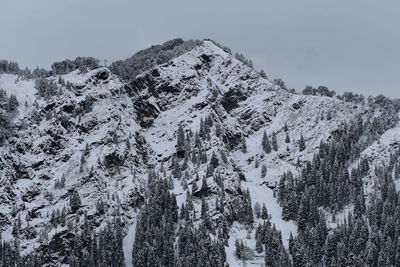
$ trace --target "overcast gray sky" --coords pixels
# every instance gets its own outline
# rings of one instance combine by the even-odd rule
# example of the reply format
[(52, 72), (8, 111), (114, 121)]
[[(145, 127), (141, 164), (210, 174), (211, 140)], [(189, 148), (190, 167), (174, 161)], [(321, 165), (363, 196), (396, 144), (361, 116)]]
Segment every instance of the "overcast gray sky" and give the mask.
[(273, 0), (248, 0), (162, 0), (158, 1), (106, 0), (0, 0), (0, 58), (17, 61), (22, 66), (34, 67), (38, 65), (47, 68), (55, 61), (78, 56), (91, 56), (112, 60), (125, 58), (150, 45), (160, 43), (172, 38), (195, 39), (211, 38), (252, 59), (257, 69), (264, 69), (270, 78), (283, 78), (288, 87), (293, 87), (300, 91), (307, 85), (326, 85), (337, 92), (352, 91), (370, 95), (382, 94), (400, 98), (400, 0)]

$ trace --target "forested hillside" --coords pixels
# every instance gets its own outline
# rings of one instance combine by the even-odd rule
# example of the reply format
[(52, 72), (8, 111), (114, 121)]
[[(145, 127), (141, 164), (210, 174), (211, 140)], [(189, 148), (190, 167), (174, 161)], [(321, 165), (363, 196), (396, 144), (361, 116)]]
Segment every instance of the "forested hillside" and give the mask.
[(399, 100), (382, 96), (368, 97), (348, 92), (340, 95), (324, 86), (308, 87), (301, 91), (287, 88), (281, 79), (270, 80), (265, 72), (256, 70), (251, 60), (211, 40), (198, 41), (174, 39), (138, 52), (129, 58), (113, 62), (108, 68), (95, 58), (83, 57), (53, 63), (51, 69), (21, 70), (17, 63), (0, 60), (0, 266), (202, 266), (400, 266), (400, 210), (399, 206), (400, 148)]

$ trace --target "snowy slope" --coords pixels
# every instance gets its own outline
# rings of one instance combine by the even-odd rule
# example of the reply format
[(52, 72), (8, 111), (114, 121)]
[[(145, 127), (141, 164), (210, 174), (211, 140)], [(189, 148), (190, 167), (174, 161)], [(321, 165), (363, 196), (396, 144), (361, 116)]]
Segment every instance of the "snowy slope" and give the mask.
[[(63, 94), (40, 104), (36, 113), (27, 115), (23, 120), (32, 126), (21, 132), (19, 138), (10, 140), (9, 149), (3, 152), (0, 159), (7, 167), (3, 169), (0, 189), (2, 193), (1, 209), (5, 214), (10, 213), (13, 207), (17, 209), (19, 216), (23, 218), (29, 213), (35, 213), (35, 219), (30, 220), (30, 225), (38, 229), (46, 226), (52, 211), (68, 205), (68, 191), (77, 190), (82, 198), (83, 206), (89, 216), (95, 213), (95, 204), (100, 199), (108, 199), (110, 215), (119, 202), (129, 202), (128, 196), (140, 186), (139, 179), (132, 179), (132, 174), (145, 172), (139, 167), (143, 159), (142, 154), (147, 148), (140, 135), (140, 127), (135, 123), (131, 99), (121, 92), (122, 83), (106, 69), (99, 69), (82, 76), (75, 73), (64, 76), (65, 80), (73, 83), (76, 87), (71, 90), (65, 89)], [(65, 188), (55, 190), (54, 185), (63, 175), (66, 180)], [(4, 239), (9, 239), (11, 229), (7, 228), (2, 234)], [(81, 164), (81, 158), (87, 145), (89, 152), (85, 157), (85, 163)], [(30, 239), (23, 247), (38, 243), (36, 239)], [(10, 226), (13, 218), (8, 214), (5, 219)], [(100, 223), (107, 220), (107, 216), (98, 218)], [(111, 200), (110, 195), (118, 195), (118, 200)], [(126, 149), (128, 139), (132, 149)]]
[[(378, 140), (373, 143), (363, 151), (361, 153), (361, 157), (368, 159), (370, 166), (376, 166), (378, 167), (386, 165), (389, 163), (391, 154), (400, 149), (400, 125), (393, 128), (388, 130), (380, 136)], [(375, 182), (374, 178), (376, 177), (374, 172), (374, 168), (371, 168), (367, 177), (364, 178), (364, 187), (367, 194), (372, 194)], [(396, 182), (396, 189), (400, 191), (400, 183), (398, 179)]]
[(18, 113), (14, 120), (25, 117), (32, 110), (31, 108), (32, 104), (37, 100), (36, 94), (36, 90), (34, 87), (34, 80), (24, 80), (13, 74), (0, 74), (0, 89), (4, 89), (9, 97), (12, 94), (14, 94), (20, 104), (18, 108)]
[[(0, 150), (0, 160), (4, 168), (0, 169), (0, 202), (2, 239), (10, 240), (15, 211), (22, 220), (22, 227), (28, 227), (25, 216), (30, 215), (29, 225), (40, 231), (48, 228), (51, 211), (68, 206), (69, 192), (77, 190), (82, 198), (82, 212), (94, 219), (98, 230), (117, 213), (122, 215), (125, 228), (124, 249), (126, 266), (131, 266), (132, 251), (137, 215), (133, 203), (139, 198), (143, 197), (148, 168), (153, 168), (163, 177), (163, 169), (167, 178), (172, 174), (171, 161), (176, 155), (177, 130), (180, 124), (186, 133), (199, 131), (200, 121), (211, 115), (213, 123), (221, 125), (221, 136), (217, 137), (214, 128), (210, 134), (210, 139), (204, 141), (204, 150), (209, 160), (214, 152), (221, 160), (221, 153), (227, 155), (227, 162), (221, 165), (218, 170), (223, 178), (228, 202), (244, 189), (249, 189), (252, 203), (265, 203), (271, 216), (271, 220), (282, 233), (283, 243), (287, 247), (290, 233), (296, 234), (297, 226), (293, 221), (285, 222), (281, 217), (281, 208), (274, 196), (274, 188), (280, 176), (289, 169), (295, 174), (299, 172), (305, 161), (310, 159), (317, 150), (321, 140), (327, 140), (342, 124), (358, 115), (364, 116), (367, 106), (346, 103), (334, 98), (294, 94), (261, 77), (257, 72), (242, 63), (210, 41), (205, 41), (202, 45), (164, 64), (155, 67), (139, 75), (129, 84), (124, 83), (106, 68), (101, 68), (82, 74), (78, 70), (65, 75), (48, 77), (59, 86), (61, 93), (46, 101), (37, 97), (33, 81), (19, 81), (15, 75), (0, 74), (0, 88), (4, 88), (8, 94), (14, 93), (22, 104), (27, 100), (28, 106), (21, 105), (16, 121), (29, 125)], [(375, 164), (385, 160), (400, 143), (400, 127), (388, 131), (362, 153)], [(243, 266), (234, 256), (236, 238), (243, 238), (252, 249), (255, 245), (254, 235), (255, 229), (235, 222), (230, 230), (229, 246), (226, 250), (229, 266)], [(194, 184), (201, 188), (201, 179), (206, 173), (206, 164), (194, 165), (188, 163), (188, 190), (192, 190)], [(206, 181), (211, 190), (205, 197), (210, 207), (210, 213), (217, 221), (218, 215), (214, 207), (219, 188), (211, 176)], [(278, 150), (267, 154), (262, 149), (261, 142), (264, 131), (271, 137), (274, 131), (277, 136)], [(26, 253), (39, 245), (39, 235), (32, 238), (22, 234), (21, 239), (21, 250)], [(178, 181), (174, 179), (174, 189), (179, 207), (186, 199), (186, 191)], [(96, 214), (96, 204), (100, 199), (106, 202), (107, 210), (106, 214)], [(63, 234), (66, 228), (61, 226), (48, 232), (49, 240)], [(298, 146), (300, 135), (304, 136), (307, 148), (300, 153)], [(64, 176), (66, 180), (65, 188), (57, 189), (53, 186)], [(242, 137), (247, 141), (247, 152), (243, 153), (240, 148)], [(195, 209), (200, 212), (201, 197), (194, 199)], [(286, 123), (291, 143), (285, 144), (286, 134), (283, 129)], [(263, 264), (263, 254), (256, 257), (252, 263)], [(266, 178), (261, 177), (261, 165), (267, 166)], [(69, 90), (65, 85), (66, 81), (74, 85)], [(74, 215), (68, 213), (67, 218), (72, 220)], [(255, 158), (259, 163), (259, 167), (255, 169)], [(36, 99), (38, 107), (32, 106)]]
[(18, 101), (22, 103), (28, 102), (28, 104), (32, 104), (35, 100), (36, 98), (35, 93), (36, 95), (36, 91), (34, 88), (34, 81), (32, 80), (26, 80), (20, 79), (17, 75), (11, 74), (0, 74), (0, 88), (4, 89), (7, 93), (8, 94), (13, 94), (17, 96)]
[[(265, 203), (272, 217), (272, 221), (282, 233), (285, 246), (291, 233), (296, 234), (296, 225), (292, 222), (286, 222), (281, 219), (281, 208), (274, 197), (272, 188), (283, 173), (288, 170), (297, 173), (302, 166), (301, 162), (312, 158), (313, 153), (317, 151), (320, 141), (328, 139), (331, 133), (345, 122), (364, 112), (365, 108), (360, 105), (349, 104), (333, 98), (292, 94), (263, 79), (255, 72), (210, 42), (205, 42), (205, 44), (163, 65), (156, 67), (141, 75), (131, 84), (141, 101), (147, 101), (156, 112), (147, 117), (144, 133), (152, 148), (158, 161), (163, 161), (172, 157), (175, 152), (177, 126), (182, 124), (185, 129), (198, 130), (201, 119), (210, 114), (214, 114), (216, 119), (223, 127), (228, 141), (236, 147), (236, 151), (230, 152), (223, 149), (224, 145), (213, 137), (207, 149), (208, 157), (214, 151), (221, 149), (228, 153), (233, 167), (245, 176), (246, 181), (238, 181), (238, 177), (229, 175), (225, 183), (231, 183), (235, 186), (250, 190), (253, 202)], [(269, 135), (276, 131), (279, 145), (279, 150), (270, 154), (263, 153), (261, 146), (262, 135), (264, 131)], [(254, 232), (238, 225), (232, 229), (230, 243), (232, 247), (235, 240), (249, 234), (254, 236)], [(254, 158), (267, 166), (268, 172), (266, 179), (261, 178), (260, 168), (254, 169)], [(239, 149), (241, 136), (246, 136), (248, 152), (244, 154)], [(306, 150), (299, 152), (297, 144), (302, 133), (306, 141)], [(286, 122), (292, 142), (286, 146), (283, 128)], [(227, 256), (232, 266), (238, 266), (234, 256)], [(191, 173), (199, 173), (201, 177), (206, 170), (193, 168)], [(178, 205), (184, 201), (184, 193), (178, 192)], [(232, 255), (234, 248), (230, 247), (226, 252)], [(326, 119), (328, 113), (333, 118)], [(288, 145), (289, 151), (285, 150)]]

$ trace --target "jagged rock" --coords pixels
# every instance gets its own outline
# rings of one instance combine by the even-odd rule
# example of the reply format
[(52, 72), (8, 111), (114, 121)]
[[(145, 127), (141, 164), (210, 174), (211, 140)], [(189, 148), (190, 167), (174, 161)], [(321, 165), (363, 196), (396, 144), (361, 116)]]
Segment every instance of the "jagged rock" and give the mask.
[(96, 79), (104, 81), (108, 79), (110, 75), (109, 72), (110, 71), (104, 70), (97, 72), (94, 76)]
[(242, 138), (242, 134), (237, 132), (236, 133), (228, 130), (223, 134), (223, 140), (226, 145), (230, 148), (232, 149), (238, 146), (241, 142)]
[(136, 112), (137, 117), (141, 126), (147, 128), (151, 126), (155, 118), (158, 116), (159, 112), (157, 108), (142, 98), (139, 98), (135, 100), (134, 104)]
[(207, 187), (208, 188), (202, 188), (197, 191), (193, 193), (193, 197), (194, 196), (201, 199), (202, 198), (208, 197), (209, 196), (213, 193), (212, 189)]
[(21, 198), (24, 202), (32, 202), (33, 199), (41, 194), (40, 190), (37, 188), (33, 188), (31, 189), (24, 194)]
[(65, 254), (62, 252), (68, 252), (67, 248), (69, 247), (69, 243), (72, 242), (75, 236), (74, 234), (68, 231), (62, 231), (55, 234), (48, 245), (43, 245), (42, 250), (42, 251), (46, 258), (46, 262), (50, 263), (59, 261), (61, 258), (61, 263), (66, 263), (67, 258), (69, 254)]
[(247, 96), (239, 89), (232, 89), (225, 93), (221, 102), (222, 106), (224, 107), (227, 112), (229, 112), (234, 109), (238, 107), (238, 103), (242, 101), (246, 100)]
[(105, 155), (104, 160), (105, 166), (108, 168), (110, 168), (118, 166), (122, 166), (124, 162), (124, 158), (115, 151), (109, 154)]

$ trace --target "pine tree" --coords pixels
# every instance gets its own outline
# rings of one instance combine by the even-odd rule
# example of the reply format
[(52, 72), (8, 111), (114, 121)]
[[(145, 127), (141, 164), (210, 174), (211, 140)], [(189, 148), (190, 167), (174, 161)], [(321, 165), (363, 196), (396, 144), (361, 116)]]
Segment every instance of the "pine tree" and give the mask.
[(236, 239), (235, 242), (235, 254), (238, 259), (242, 259), (243, 258), (243, 254), (244, 246), (243, 241), (241, 240)]
[(178, 153), (180, 152), (184, 152), (185, 150), (185, 135), (184, 130), (182, 124), (179, 124), (178, 130), (177, 133), (177, 142), (176, 149)]
[(247, 147), (245, 138), (243, 135), (242, 142), (241, 150), (243, 153), (247, 153)]
[(204, 198), (202, 198), (201, 203), (201, 218), (204, 219), (207, 214), (208, 216), (208, 205)]
[(307, 211), (306, 202), (303, 198), (300, 203), (296, 221), (298, 222), (298, 227), (299, 231), (303, 231), (305, 229), (307, 221)]
[(75, 211), (79, 209), (81, 205), (81, 200), (79, 195), (77, 191), (73, 191), (73, 192), (70, 196), (70, 201), (69, 199), (70, 206), (72, 211)]
[(302, 134), (301, 133), (299, 144), (299, 151), (304, 151), (306, 147), (305, 144), (304, 138)]
[(207, 177), (203, 177), (202, 182), (201, 190), (208, 190)]
[(210, 160), (210, 164), (215, 168), (217, 168), (219, 165), (219, 161), (215, 153), (213, 152)]
[(256, 218), (260, 218), (261, 216), (261, 208), (259, 203), (257, 201), (254, 206), (254, 212), (256, 216)]
[(265, 178), (266, 177), (267, 169), (265, 165), (263, 163), (261, 170), (261, 178)]
[(272, 147), (274, 151), (278, 151), (278, 147), (276, 134), (277, 133), (273, 132), (272, 137)]
[(125, 142), (125, 153), (128, 154), (130, 152), (131, 148), (130, 140), (129, 137), (128, 137)]
[(289, 240), (288, 244), (289, 242), (289, 250), (290, 254), (293, 254), (294, 243), (294, 239), (291, 231), (290, 233)]
[(228, 162), (227, 156), (225, 152), (224, 151), (220, 151), (221, 158), (223, 163), (227, 164)]
[(15, 95), (13, 94), (11, 94), (9, 99), (8, 102), (8, 110), (12, 112), (13, 111), (17, 110), (17, 109), (19, 105), (19, 103)]
[(213, 165), (209, 164), (207, 166), (206, 173), (206, 177), (208, 177), (213, 176), (214, 170), (214, 169)]
[(257, 253), (262, 253), (263, 251), (263, 247), (261, 234), (260, 234), (256, 236), (256, 245), (255, 250), (256, 248)]
[(203, 119), (201, 117), (200, 124), (199, 136), (204, 140), (206, 139), (206, 134), (207, 134), (204, 123)]
[(290, 143), (290, 140), (288, 132), (286, 132), (285, 144), (286, 143)]
[(327, 120), (331, 120), (332, 119), (332, 115), (331, 111), (327, 111), (327, 115), (326, 118)]
[(259, 73), (262, 78), (267, 79), (268, 79), (268, 78), (264, 70), (260, 70), (260, 73)]
[(59, 189), (60, 188), (60, 184), (59, 180), (57, 180), (54, 185), (55, 190), (56, 189)]
[(66, 179), (64, 174), (63, 174), (60, 181), (60, 188), (64, 188), (65, 186)]
[(288, 127), (286, 122), (283, 128), (284, 132), (288, 133), (286, 132), (288, 132)]
[(219, 123), (216, 124), (216, 128), (215, 132), (217, 137), (220, 137), (221, 133), (221, 124)]
[(263, 220), (267, 220), (269, 217), (267, 209), (265, 205), (265, 203), (263, 203), (261, 213), (261, 217)]
[(186, 175), (182, 177), (181, 180), (181, 185), (185, 191), (186, 189), (187, 191), (188, 186), (187, 182), (187, 178)]
[(192, 188), (192, 194), (195, 193), (198, 189), (198, 187), (196, 181), (197, 180), (193, 181)]
[(85, 154), (83, 152), (80, 159), (80, 169), (79, 169), (81, 173), (84, 171), (84, 166), (86, 162)]
[(195, 136), (195, 147), (198, 148), (199, 148), (201, 144), (200, 137), (199, 133), (196, 131)]
[(272, 149), (271, 146), (269, 139), (265, 131), (264, 130), (262, 141), (262, 145), (264, 152), (268, 153), (267, 154), (271, 152)]
[(247, 190), (245, 199), (246, 213), (246, 215), (247, 213), (246, 218), (247, 216), (246, 221), (249, 225), (250, 224), (254, 223), (254, 219), (253, 210), (252, 206), (250, 193), (248, 189)]

